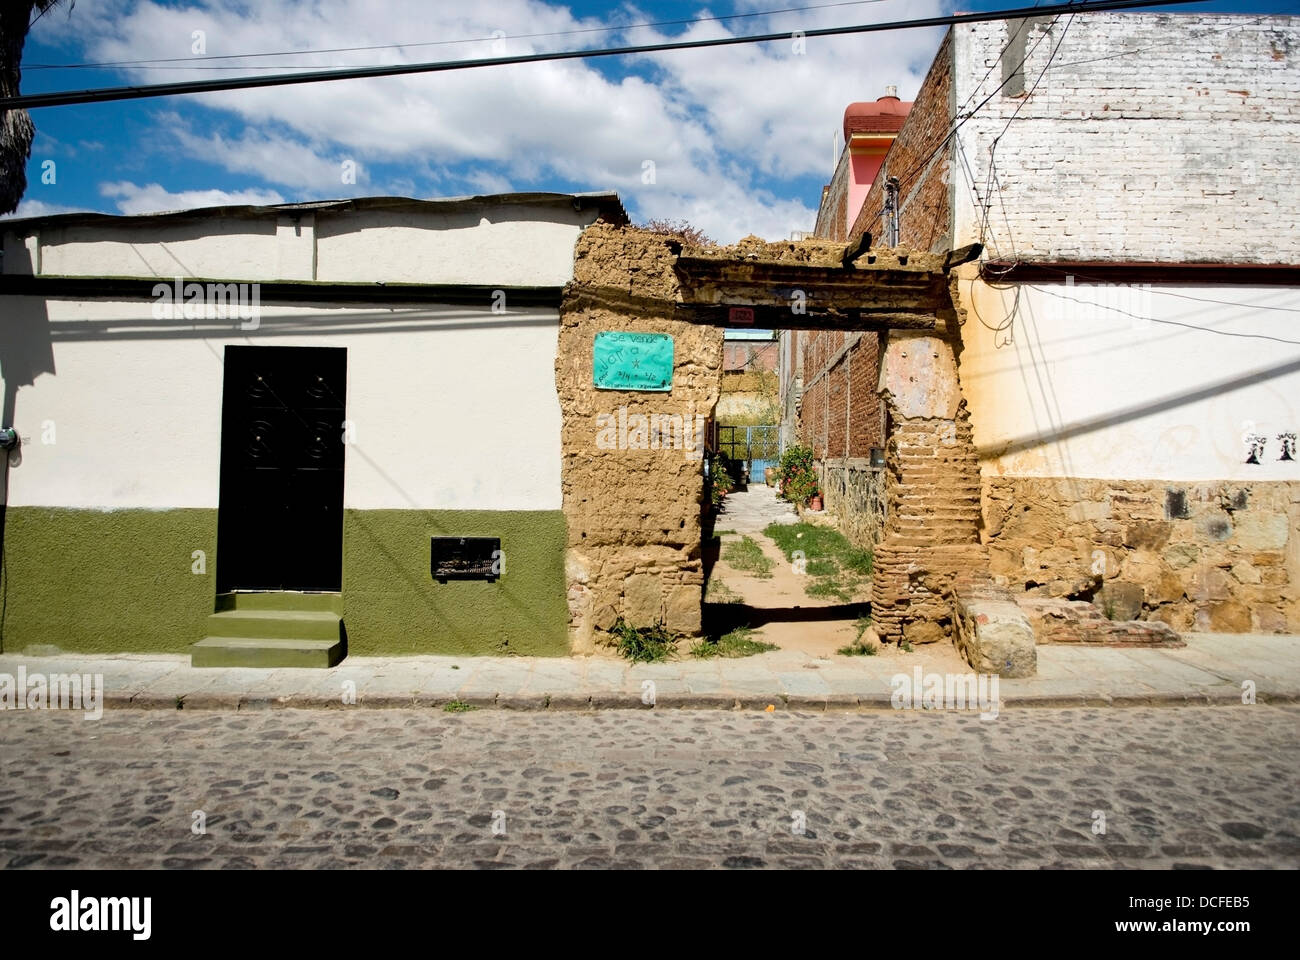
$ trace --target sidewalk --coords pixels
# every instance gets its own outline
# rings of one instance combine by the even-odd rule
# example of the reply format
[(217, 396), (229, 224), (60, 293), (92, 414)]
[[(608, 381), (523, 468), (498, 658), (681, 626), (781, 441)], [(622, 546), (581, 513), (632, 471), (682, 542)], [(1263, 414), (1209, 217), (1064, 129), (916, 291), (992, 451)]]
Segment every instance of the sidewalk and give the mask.
[[(347, 692), (363, 707), (440, 706), (456, 700), (480, 708), (567, 709), (650, 708), (644, 700), (652, 689), (656, 708), (767, 709), (812, 711), (890, 709), (891, 677), (899, 673), (970, 671), (956, 661), (950, 644), (935, 644), (934, 649), (869, 657), (819, 657), (796, 650), (776, 651), (745, 659), (699, 661), (687, 658), (665, 664), (635, 665), (606, 658), (486, 658), (440, 656), (348, 659), (334, 669), (194, 669), (185, 655), (47, 656), (0, 655), (0, 674), (71, 673), (103, 674), (105, 706), (175, 709), (341, 708)], [(1185, 648), (1169, 650), (1038, 646), (1038, 676), (999, 682), (1001, 707), (1203, 703), (1242, 703), (1242, 682), (1253, 681), (1259, 702), (1300, 702), (1300, 636), (1187, 634)]]

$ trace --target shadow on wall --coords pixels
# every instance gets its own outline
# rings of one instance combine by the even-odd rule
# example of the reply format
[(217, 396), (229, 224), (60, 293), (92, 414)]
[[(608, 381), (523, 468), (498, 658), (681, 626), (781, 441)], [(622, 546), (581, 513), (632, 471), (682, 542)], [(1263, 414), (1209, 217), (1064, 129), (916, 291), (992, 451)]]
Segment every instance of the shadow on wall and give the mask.
[(1056, 427), (1049, 433), (1041, 433), (1017, 437), (979, 448), (978, 453), (982, 460), (1024, 451), (1049, 442), (1065, 440), (1203, 400), (1210, 399), (1232, 391), (1256, 385), (1263, 381), (1300, 372), (1300, 358), (1280, 364), (1255, 370), (1245, 374), (1211, 382), (1195, 389), (1113, 411), (1103, 416)]
[[(44, 373), (55, 374), (50, 324), (45, 301), (32, 298), (12, 298), (3, 311), (4, 334), (0, 338), (0, 379), (3, 383), (3, 409), (0, 415), (0, 426), (12, 426), (21, 433), (17, 420), (17, 397), (20, 387), (32, 385), (37, 377)], [(21, 443), (7, 454), (0, 475), (0, 653), (4, 652), (4, 624), (7, 607), (8, 575), (4, 541), (7, 516), (9, 469), (21, 463), (22, 452)]]

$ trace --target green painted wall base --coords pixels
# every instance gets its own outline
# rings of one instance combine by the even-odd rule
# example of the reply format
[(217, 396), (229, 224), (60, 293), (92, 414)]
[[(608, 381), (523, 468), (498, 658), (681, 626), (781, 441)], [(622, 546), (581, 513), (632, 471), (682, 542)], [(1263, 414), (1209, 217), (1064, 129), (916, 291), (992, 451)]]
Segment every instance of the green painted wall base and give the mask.
[(0, 649), (15, 653), (29, 646), (51, 645), (63, 650), (96, 653), (135, 652), (182, 652), (206, 635), (206, 617), (212, 613), (215, 590), (217, 510), (213, 509), (139, 510), (105, 511), (11, 506), (7, 509), (0, 605)]
[[(564, 656), (570, 653), (564, 563), (566, 528), (561, 511), (499, 511), (345, 510), (342, 609), (329, 608), (346, 623), (346, 652), (359, 655), (439, 654)], [(32, 645), (93, 653), (138, 652), (186, 653), (203, 638), (228, 636), (256, 640), (267, 624), (256, 625), (257, 594), (215, 597), (217, 511), (202, 509), (102, 511), (10, 506), (7, 516), (0, 598), (0, 651), (19, 652)], [(431, 536), (500, 536), (506, 564), (499, 580), (435, 582), (429, 572)], [(297, 625), (289, 639), (331, 641)], [(281, 612), (296, 609), (280, 597), (273, 602)], [(242, 611), (245, 615), (211, 622), (224, 613)]]
[[(497, 511), (345, 510), (343, 592), (349, 651), (352, 655), (420, 654), (565, 656), (569, 654), (567, 591), (564, 566), (567, 527), (562, 511)], [(500, 536), (505, 562), (501, 577), (495, 581), (433, 581), (430, 571), (430, 540), (431, 536)]]

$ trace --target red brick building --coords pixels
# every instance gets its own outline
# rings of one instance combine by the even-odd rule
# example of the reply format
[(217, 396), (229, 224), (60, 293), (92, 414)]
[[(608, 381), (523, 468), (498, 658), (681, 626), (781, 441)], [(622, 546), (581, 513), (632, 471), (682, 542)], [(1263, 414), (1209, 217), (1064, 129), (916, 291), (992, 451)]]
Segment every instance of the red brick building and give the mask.
[[(783, 442), (810, 445), (817, 460), (867, 460), (873, 447), (881, 447), (885, 436), (884, 411), (877, 392), (882, 344), (879, 334), (835, 331), (782, 331), (780, 335), (780, 386), (783, 403)], [(851, 103), (844, 112), (843, 127), (845, 146), (830, 183), (823, 188), (814, 235), (844, 241), (873, 208), (883, 202), (878, 175), (887, 154), (900, 132), (913, 104), (899, 100), (891, 86), (885, 96), (873, 101)]]

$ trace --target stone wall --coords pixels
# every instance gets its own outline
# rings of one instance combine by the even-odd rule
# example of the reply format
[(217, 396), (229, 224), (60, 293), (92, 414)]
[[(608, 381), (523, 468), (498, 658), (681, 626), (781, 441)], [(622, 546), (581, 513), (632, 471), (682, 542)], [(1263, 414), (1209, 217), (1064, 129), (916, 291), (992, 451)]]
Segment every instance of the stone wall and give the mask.
[(984, 480), (984, 539), (989, 549), (992, 573), (1012, 588), (1036, 596), (1092, 599), (1120, 619), (1160, 619), (1178, 630), (1281, 633), (1300, 631), (1300, 482), (1213, 482), (1198, 484), (1140, 481), (990, 476)]
[[(711, 415), (719, 397), (724, 332), (718, 328), (691, 324), (617, 305), (601, 306), (602, 290), (667, 301), (677, 297), (673, 242), (665, 237), (601, 223), (588, 228), (577, 242), (574, 273), (561, 314), (556, 379), (563, 419), (562, 434), (563, 508), (568, 527), (566, 565), (571, 636), (576, 653), (591, 652), (596, 630), (610, 628), (620, 617), (638, 627), (664, 622), (669, 629), (689, 634), (699, 632), (702, 595), (701, 516), (703, 494), (702, 435), (693, 437), (696, 449), (603, 449), (597, 446), (597, 415), (608, 414), (679, 415), (688, 425)], [(673, 383), (671, 392), (609, 391), (594, 388), (592, 365), (593, 342), (596, 332), (627, 330), (668, 334), (674, 337)]]
[(821, 461), (816, 464), (819, 486), (823, 494), (825, 510), (835, 517), (837, 527), (856, 547), (873, 550), (884, 535), (886, 512), (885, 473), (884, 468), (872, 468), (868, 460), (857, 458)]

